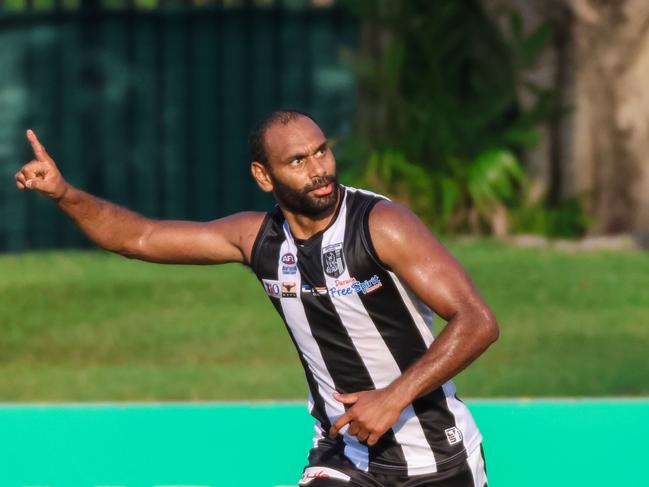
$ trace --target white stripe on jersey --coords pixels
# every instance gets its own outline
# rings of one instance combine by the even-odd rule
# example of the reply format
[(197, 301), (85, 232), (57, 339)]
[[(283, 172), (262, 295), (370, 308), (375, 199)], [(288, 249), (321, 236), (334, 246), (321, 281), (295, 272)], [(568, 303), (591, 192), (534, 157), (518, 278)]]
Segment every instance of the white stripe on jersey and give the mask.
[[(395, 273), (388, 271), (398, 291), (425, 343), (428, 348), (434, 341), (434, 330), (433, 326), (434, 314), (430, 308), (424, 303), (408, 288), (403, 284)], [(471, 452), (481, 443), (482, 437), (472, 416), (465, 405), (455, 397), (456, 388), (453, 382), (449, 381), (442, 387), (446, 400), (447, 406), (455, 419), (456, 426), (463, 435), (466, 451)], [(382, 195), (368, 191), (347, 187), (349, 191), (362, 193), (388, 199)]]
[(314, 435), (312, 440), (313, 442), (313, 447), (315, 448), (317, 447), (320, 440), (326, 438), (324, 437), (322, 424), (317, 419), (314, 425)]
[[(334, 421), (345, 412), (343, 405), (333, 398), (334, 389), (334, 382), (327, 368), (319, 347), (312, 334), (301, 300), (293, 298), (279, 298), (286, 321), (303, 356), (318, 386), (318, 390), (325, 403), (325, 411), (330, 420)], [(301, 289), (301, 277), (299, 271), (295, 274), (284, 274), (281, 259), (278, 259), (278, 282), (294, 282), (296, 292), (299, 293)], [(296, 257), (297, 249), (292, 239), (288, 237), (282, 244), (280, 251), (280, 257), (290, 252)], [(289, 224), (285, 222), (284, 226), (286, 234)]]
[(460, 401), (455, 397), (456, 389), (454, 382), (450, 380), (442, 386), (445, 395), (448, 408), (454, 416), (456, 426), (461, 432), (463, 436), (464, 445), (467, 452), (470, 452), (479, 446), (483, 439), (473, 417), (464, 403)]
[[(357, 294), (349, 294), (343, 300), (332, 296), (332, 301), (341, 321), (365, 365), (376, 388), (385, 388), (402, 374), (399, 367)], [(434, 456), (418, 418), (412, 406), (408, 405), (402, 413), (393, 428), (396, 440), (400, 443), (407, 465), (409, 475), (437, 472)], [(323, 234), (322, 247), (343, 242), (346, 228), (346, 194), (341, 204), (340, 213), (341, 217)], [(353, 461), (362, 454), (356, 450), (359, 445), (355, 437), (345, 434), (344, 439), (346, 443), (345, 455)], [(344, 271), (337, 279), (325, 274), (328, 289), (336, 287), (336, 280), (352, 280), (347, 265)], [(364, 446), (362, 455), (365, 456), (367, 450)]]
[(393, 272), (388, 271), (398, 291), (421, 335), (427, 347), (430, 347), (434, 340), (433, 323), (434, 315), (431, 309), (414, 296), (410, 290), (405, 287), (397, 276)]
[[(465, 405), (455, 397), (456, 388), (453, 381), (449, 381), (442, 386), (448, 409), (454, 417), (456, 426), (462, 433), (465, 447), (467, 451), (471, 451), (482, 441), (482, 437), (472, 416)], [(398, 290), (418, 329), (425, 341), (427, 348), (434, 342), (433, 321), (434, 316), (431, 310), (408, 289), (393, 272), (389, 273)]]
[(473, 479), (474, 487), (485, 487), (488, 483), (484, 459), (482, 455), (482, 451), (479, 444), (472, 450), (466, 450), (469, 452), (467, 461), (471, 470)]

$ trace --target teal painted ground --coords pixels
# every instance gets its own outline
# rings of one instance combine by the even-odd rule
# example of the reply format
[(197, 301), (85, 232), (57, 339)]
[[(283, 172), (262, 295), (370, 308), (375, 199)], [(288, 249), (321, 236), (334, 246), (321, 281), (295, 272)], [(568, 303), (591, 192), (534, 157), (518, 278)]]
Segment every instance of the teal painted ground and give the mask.
[[(267, 487), (296, 485), (309, 448), (312, 422), (302, 404), (212, 404), (146, 405), (14, 405), (0, 407), (0, 487), (107, 487), (201, 486), (220, 487)], [(649, 486), (644, 466), (649, 448), (649, 399), (624, 401), (604, 400), (467, 401), (484, 435), (490, 484), (494, 487), (601, 486)]]

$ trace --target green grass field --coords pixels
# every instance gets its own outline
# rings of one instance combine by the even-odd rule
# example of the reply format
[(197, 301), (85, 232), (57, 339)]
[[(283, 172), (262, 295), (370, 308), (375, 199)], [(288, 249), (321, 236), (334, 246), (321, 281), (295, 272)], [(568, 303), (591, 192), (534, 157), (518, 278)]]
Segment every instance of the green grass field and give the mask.
[[(164, 266), (132, 261), (100, 252), (50, 252), (0, 256), (0, 401), (222, 400), (261, 399), (304, 399), (306, 385), (295, 352), (282, 324), (252, 273), (241, 266)], [(649, 255), (638, 253), (573, 253), (509, 248), (495, 242), (453, 243), (449, 247), (459, 257), (494, 310), (501, 325), (501, 340), (457, 379), (462, 397), (649, 395)]]

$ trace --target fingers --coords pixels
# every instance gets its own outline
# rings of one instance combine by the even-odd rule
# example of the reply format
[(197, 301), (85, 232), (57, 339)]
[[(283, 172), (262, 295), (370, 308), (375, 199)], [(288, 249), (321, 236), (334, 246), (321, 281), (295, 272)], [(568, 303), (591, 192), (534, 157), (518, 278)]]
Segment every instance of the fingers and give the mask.
[(48, 175), (50, 168), (47, 163), (42, 162), (38, 160), (33, 160), (23, 166), (19, 172), (15, 174), (16, 185), (20, 189), (38, 189), (38, 188)]
[(48, 164), (37, 160), (32, 160), (21, 168), (20, 172), (24, 175), (26, 180), (38, 178), (43, 178), (47, 176), (50, 168)]
[(359, 393), (339, 394), (341, 393), (335, 392), (334, 394), (334, 398), (338, 401), (342, 403), (347, 405), (356, 403), (357, 402), (359, 397)]
[(34, 153), (36, 157), (39, 161), (45, 161), (49, 159), (49, 157), (45, 149), (37, 137), (33, 130), (29, 129), (27, 132), (27, 137), (31, 144)]
[(370, 432), (367, 428), (363, 427), (358, 421), (353, 420), (349, 422), (349, 428), (346, 434), (353, 436), (357, 438), (359, 442), (364, 442), (371, 438), (373, 442), (372, 445), (375, 444), (380, 436)]
[(25, 177), (20, 170), (15, 176), (16, 184), (17, 187), (22, 190), (26, 188), (26, 181)]
[(329, 435), (331, 438), (335, 438), (337, 436), (340, 429), (351, 421), (352, 417), (350, 413), (347, 412), (341, 416), (332, 426), (330, 430)]
[(365, 442), (368, 438), (370, 435), (369, 431), (365, 429), (361, 428), (359, 428), (359, 430), (357, 434), (355, 434), (359, 442)]
[(359, 442), (366, 442), (368, 446), (372, 446), (376, 444), (384, 433), (388, 430), (397, 418), (399, 413), (395, 411), (396, 415), (393, 419), (386, 419), (386, 414), (391, 415), (390, 411), (385, 411), (383, 407), (383, 402), (377, 399), (377, 394), (381, 395), (380, 391), (362, 391), (346, 394), (334, 393), (334, 398), (341, 403), (345, 405), (346, 412), (332, 425), (329, 434), (331, 438), (335, 438), (345, 425), (349, 424), (349, 427), (345, 434), (355, 436)]
[(347, 432), (348, 435), (355, 436), (361, 442), (366, 441), (370, 435), (370, 431), (365, 428), (357, 421), (352, 421)]
[(41, 189), (45, 190), (45, 187), (43, 186), (44, 182), (40, 179), (31, 179), (26, 181), (25, 185), (27, 189), (37, 190), (41, 190)]

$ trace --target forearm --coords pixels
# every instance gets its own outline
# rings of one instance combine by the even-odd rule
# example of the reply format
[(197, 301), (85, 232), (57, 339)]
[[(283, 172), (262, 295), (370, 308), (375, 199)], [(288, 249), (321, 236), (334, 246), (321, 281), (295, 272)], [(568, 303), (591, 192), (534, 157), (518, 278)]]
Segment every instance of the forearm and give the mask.
[(458, 313), (450, 319), (447, 325), (423, 356), (412, 365), (397, 379), (389, 387), (396, 397), (401, 398), (404, 407), (416, 399), (441, 386), (460, 372), (481, 355), (498, 337), (498, 326), (493, 316), (488, 310), (462, 313)]
[(68, 184), (61, 198), (57, 199), (57, 204), (66, 215), (70, 217), (82, 232), (99, 247), (128, 256), (138, 243), (145, 229), (146, 219), (140, 215), (125, 208), (96, 197), (73, 187)]

